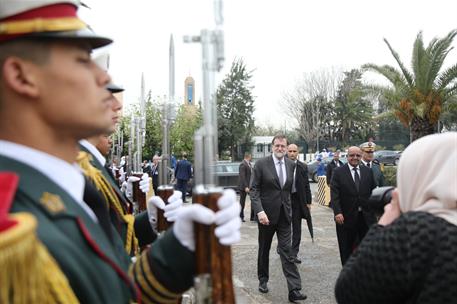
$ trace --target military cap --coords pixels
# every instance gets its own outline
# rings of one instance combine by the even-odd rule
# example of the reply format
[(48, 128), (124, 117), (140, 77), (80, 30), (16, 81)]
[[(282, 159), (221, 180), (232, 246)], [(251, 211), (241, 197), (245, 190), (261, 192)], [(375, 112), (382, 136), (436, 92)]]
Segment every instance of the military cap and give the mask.
[[(108, 72), (109, 67), (110, 57), (108, 53), (102, 53), (93, 57), (94, 62), (102, 69), (107, 72)], [(107, 90), (114, 94), (115, 93), (123, 92), (124, 88), (112, 82), (106, 86)]]
[(122, 87), (117, 85), (114, 83), (109, 83), (106, 87), (108, 91), (109, 91), (114, 94), (115, 93), (119, 93), (124, 91), (124, 87), (123, 89)]
[(0, 43), (20, 38), (23, 39), (54, 39), (76, 40), (88, 42), (93, 49), (109, 44), (113, 41), (108, 38), (97, 35), (90, 30), (86, 23), (79, 19), (76, 12), (81, 3), (79, 0), (0, 0)]
[(367, 152), (374, 152), (375, 148), (376, 145), (372, 142), (366, 142), (364, 143), (359, 146), (362, 151)]

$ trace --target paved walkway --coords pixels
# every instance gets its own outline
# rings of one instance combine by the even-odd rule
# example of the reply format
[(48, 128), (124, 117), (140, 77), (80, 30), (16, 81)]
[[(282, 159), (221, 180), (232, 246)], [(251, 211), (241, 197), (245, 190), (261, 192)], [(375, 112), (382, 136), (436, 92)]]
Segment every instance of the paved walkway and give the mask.
[[(305, 219), (302, 222), (302, 240), (300, 248), (299, 257), (302, 261), (298, 266), (302, 280), (303, 291), (309, 298), (301, 303), (334, 304), (334, 284), (341, 267), (339, 256), (332, 210), (313, 202), (312, 213), (314, 228), (314, 244), (310, 239)], [(238, 304), (273, 303), (273, 304), (288, 303), (288, 295), (285, 277), (283, 275), (279, 256), (276, 252), (277, 241), (275, 237), (270, 252), (270, 279), (268, 283), (269, 293), (263, 294), (258, 291), (257, 268), (257, 253), (258, 247), (257, 242), (258, 232), (257, 223), (247, 221), (241, 226), (242, 239), (240, 243), (232, 247), (234, 281)], [(248, 199), (245, 210), (245, 218), (249, 219), (250, 202)], [(314, 190), (315, 184), (312, 184), (312, 190)]]

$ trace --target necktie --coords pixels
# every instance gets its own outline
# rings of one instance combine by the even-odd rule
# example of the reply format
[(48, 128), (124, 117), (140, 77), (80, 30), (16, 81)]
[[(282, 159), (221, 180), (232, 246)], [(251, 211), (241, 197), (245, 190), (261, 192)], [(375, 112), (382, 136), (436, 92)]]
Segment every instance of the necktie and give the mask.
[(354, 180), (357, 191), (359, 191), (360, 177), (358, 173), (358, 168), (356, 167), (353, 168), (354, 172)]
[(84, 202), (90, 207), (97, 217), (100, 225), (110, 241), (112, 242), (111, 226), (111, 222), (109, 216), (108, 209), (106, 208), (107, 204), (104, 200), (104, 199), (99, 193), (96, 189), (86, 177), (85, 181), (85, 185), (83, 197)]
[(366, 162), (368, 163), (366, 164), (369, 169), (370, 167), (370, 162)]
[(278, 162), (279, 168), (279, 175), (278, 175), (281, 188), (283, 187), (284, 183), (284, 179), (282, 167), (282, 161), (280, 161)]

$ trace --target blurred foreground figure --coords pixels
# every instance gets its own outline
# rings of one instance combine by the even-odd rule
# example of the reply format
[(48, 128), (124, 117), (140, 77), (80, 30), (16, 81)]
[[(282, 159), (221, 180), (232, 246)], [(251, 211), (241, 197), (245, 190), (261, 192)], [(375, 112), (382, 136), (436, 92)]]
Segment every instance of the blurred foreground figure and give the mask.
[(392, 193), (392, 202), (385, 207), (385, 211), (378, 224), (372, 227), (358, 248), (345, 265), (336, 283), (335, 291), (337, 303), (456, 303), (457, 297), (457, 133), (451, 132), (426, 136), (413, 142), (404, 152), (398, 168), (397, 176), (398, 188)]
[[(0, 196), (0, 207), (6, 207), (0, 217), (0, 257), (8, 255), (14, 243), (3, 242), (5, 233), (12, 229), (8, 218), (25, 214), (36, 221), (36, 242), (41, 249), (28, 256), (27, 262), (47, 254), (48, 281), (52, 288), (29, 286), (18, 279), (25, 270), (30, 278), (36, 277), (38, 269), (33, 267), (7, 267), (8, 263), (17, 263), (16, 254), (0, 260), (1, 277), (0, 292), (0, 303), (128, 303), (132, 301), (146, 303), (165, 303), (176, 302), (180, 295), (191, 286), (195, 269), (193, 221), (205, 224), (217, 223), (216, 234), (222, 244), (231, 244), (239, 239), (239, 227), (233, 224), (232, 219), (238, 219), (239, 209), (234, 191), (225, 193), (218, 201), (223, 201), (217, 214), (201, 205), (181, 208), (173, 216), (176, 223), (131, 265), (121, 239), (110, 221), (107, 202), (85, 178), (75, 162), (79, 149), (78, 140), (102, 134), (113, 125), (110, 94), (106, 88), (111, 78), (91, 59), (90, 52), (95, 48), (109, 44), (112, 40), (92, 34), (76, 14), (79, 1), (27, 0), (0, 0), (0, 172), (12, 172), (9, 179), (18, 181), (9, 188), (11, 195), (5, 199)], [(30, 228), (26, 234), (32, 236), (35, 228), (32, 220), (18, 218), (17, 223), (27, 222)], [(34, 297), (37, 290), (49, 290), (46, 299)], [(162, 201), (155, 201), (156, 205), (168, 212)]]

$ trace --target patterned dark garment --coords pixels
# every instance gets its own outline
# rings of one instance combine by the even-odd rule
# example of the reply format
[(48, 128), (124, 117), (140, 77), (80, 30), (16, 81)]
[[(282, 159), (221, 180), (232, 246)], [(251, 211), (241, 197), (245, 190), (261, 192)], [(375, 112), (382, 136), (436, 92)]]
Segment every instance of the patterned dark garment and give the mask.
[(427, 303), (440, 304), (457, 303), (457, 226), (451, 224), (443, 219), (424, 212), (407, 212), (389, 226), (374, 225), (367, 234), (359, 247), (343, 268), (336, 282), (335, 291), (336, 298), (338, 303), (364, 304), (385, 303)]

